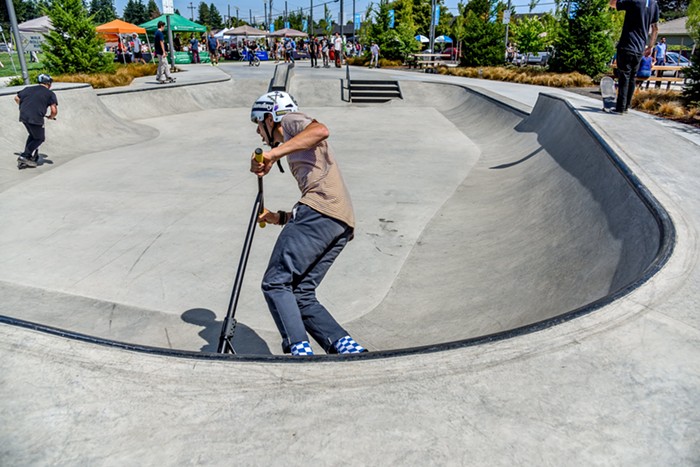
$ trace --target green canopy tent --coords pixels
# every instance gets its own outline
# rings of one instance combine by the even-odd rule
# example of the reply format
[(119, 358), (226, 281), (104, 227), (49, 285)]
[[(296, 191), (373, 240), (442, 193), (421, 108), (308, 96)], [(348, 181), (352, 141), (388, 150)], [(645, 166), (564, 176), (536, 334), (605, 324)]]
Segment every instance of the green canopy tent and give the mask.
[[(170, 14), (170, 28), (172, 32), (187, 32), (206, 33), (206, 26), (191, 21), (177, 14)], [(142, 27), (150, 34), (154, 33), (157, 28), (158, 22), (163, 21), (166, 25), (166, 31), (167, 29), (167, 20), (166, 15), (162, 15), (138, 26)], [(174, 64), (184, 64), (191, 63), (191, 61), (188, 53), (184, 52), (179, 52), (173, 51)], [(202, 53), (200, 56), (208, 61), (209, 59), (207, 54)]]
[[(177, 14), (170, 15), (170, 27), (173, 32), (197, 32), (201, 33), (206, 32), (206, 26), (193, 22)], [(166, 15), (162, 15), (148, 22), (138, 25), (145, 29), (150, 33), (154, 32), (157, 28), (158, 21), (162, 21), (167, 24)]]

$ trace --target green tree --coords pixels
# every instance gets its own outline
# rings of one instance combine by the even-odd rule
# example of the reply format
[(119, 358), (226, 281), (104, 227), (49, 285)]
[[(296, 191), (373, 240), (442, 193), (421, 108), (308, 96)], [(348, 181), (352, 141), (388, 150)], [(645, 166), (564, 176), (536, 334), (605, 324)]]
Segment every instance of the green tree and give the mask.
[(149, 19), (154, 19), (162, 15), (157, 4), (154, 0), (149, 0), (147, 8)]
[(220, 13), (214, 3), (209, 4), (209, 20), (208, 25), (210, 29), (219, 29), (223, 28), (223, 19)]
[(661, 19), (667, 21), (686, 16), (689, 5), (692, 2), (689, 0), (657, 0), (659, 6), (660, 14)]
[(198, 17), (196, 22), (203, 25), (207, 25), (210, 19), (210, 15), (209, 6), (204, 2), (200, 2), (198, 9)]
[[(41, 5), (33, 0), (13, 0), (13, 6), (19, 23), (41, 16)], [(5, 31), (9, 31), (10, 27), (9, 20), (9, 16), (7, 10), (6, 2), (3, 0), (0, 3), (0, 23)]]
[(103, 53), (104, 47), (104, 41), (96, 32), (93, 22), (81, 0), (53, 0), (50, 9), (44, 11), (51, 19), (54, 30), (46, 35), (46, 41), (42, 46), (44, 53), (44, 62), (49, 72), (56, 74), (73, 73), (89, 73), (110, 71), (113, 67), (111, 56)]
[(613, 29), (612, 14), (608, 6), (609, 0), (581, 0), (576, 3), (576, 9), (571, 14), (566, 10), (562, 9), (559, 13), (559, 26), (555, 44), (556, 53), (550, 62), (550, 69), (561, 72), (568, 72), (577, 71), (594, 77), (608, 70), (608, 64), (614, 53), (612, 34)]
[(512, 25), (512, 29), (513, 39), (517, 46), (519, 52), (526, 55), (528, 59), (531, 54), (544, 50), (546, 42), (547, 33), (544, 24), (540, 21), (539, 17), (533, 16), (523, 17)]
[[(696, 47), (691, 60), (692, 64), (688, 69), (684, 70), (684, 74), (688, 78), (688, 82), (683, 91), (684, 98), (688, 106), (700, 107), (700, 47)], [(700, 40), (700, 1), (693, 0), (687, 9), (688, 17), (686, 22), (686, 26), (697, 45)]]
[(138, 25), (147, 22), (150, 18), (147, 9), (142, 0), (129, 0), (127, 4), (124, 9), (123, 20), (130, 23)]
[(412, 10), (414, 14), (414, 21), (417, 33), (428, 37), (430, 32), (431, 10), (431, 0), (413, 0), (413, 6)]
[(471, 0), (468, 4), (459, 3), (459, 16), (463, 17), (464, 39), (464, 45), (461, 59), (462, 63), (468, 66), (492, 66), (501, 65), (505, 58), (505, 28), (501, 21), (505, 5), (495, 0)]
[(89, 13), (93, 18), (94, 23), (98, 25), (106, 23), (115, 19), (117, 15), (114, 5), (113, 0), (91, 0)]

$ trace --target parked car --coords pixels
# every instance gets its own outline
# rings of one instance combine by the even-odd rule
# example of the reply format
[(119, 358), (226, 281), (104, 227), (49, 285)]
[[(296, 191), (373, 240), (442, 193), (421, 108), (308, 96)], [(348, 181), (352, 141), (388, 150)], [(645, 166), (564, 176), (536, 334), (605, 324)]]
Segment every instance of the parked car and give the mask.
[(681, 66), (683, 67), (690, 66), (692, 63), (685, 57), (676, 52), (666, 52), (666, 65), (671, 66)]
[(6, 53), (9, 52), (9, 48), (7, 44), (5, 43), (0, 43), (0, 53), (2, 52)]
[(513, 62), (516, 65), (522, 66), (523, 65), (535, 65), (546, 66), (549, 60), (550, 56), (550, 52), (536, 52), (532, 54), (527, 55), (518, 53), (515, 58)]
[[(676, 52), (666, 52), (666, 66), (677, 66), (686, 67), (692, 64), (686, 57), (680, 55)], [(666, 70), (667, 71), (656, 72), (658, 73), (662, 73), (662, 76), (674, 76), (678, 73), (676, 71)], [(682, 77), (682, 71), (680, 75)]]

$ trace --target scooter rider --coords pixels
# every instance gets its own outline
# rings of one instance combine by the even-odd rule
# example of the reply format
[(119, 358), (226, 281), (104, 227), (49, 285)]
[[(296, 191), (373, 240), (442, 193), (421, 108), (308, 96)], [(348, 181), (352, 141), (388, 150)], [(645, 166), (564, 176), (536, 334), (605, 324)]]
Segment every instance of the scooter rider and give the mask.
[(282, 336), (282, 351), (296, 355), (313, 355), (306, 332), (328, 353), (344, 354), (366, 352), (336, 321), (316, 297), (316, 289), (339, 254), (353, 235), (355, 221), (350, 197), (328, 142), (329, 131), (326, 126), (298, 110), (297, 104), (291, 96), (284, 92), (270, 92), (257, 99), (252, 108), (251, 119), (257, 126), (257, 131), (264, 143), (273, 149), (263, 153), (263, 163), (251, 158), (251, 171), (259, 176), (268, 174), (273, 164), (285, 156), (297, 182), (302, 196), (291, 212), (283, 211), (272, 212), (265, 210), (259, 217), (258, 221), (283, 226), (274, 248), (262, 282), (262, 290), (273, 318)]
[[(58, 102), (54, 92), (50, 90), (53, 81), (50, 75), (41, 73), (38, 77), (39, 85), (26, 87), (17, 93), (15, 100), (19, 107), (19, 119), (24, 125), (28, 132), (28, 137), (26, 141), (24, 150), (17, 159), (19, 166), (36, 167), (38, 159), (38, 149), (45, 140), (45, 118), (56, 120)], [(50, 108), (50, 114), (46, 115), (46, 110)]]

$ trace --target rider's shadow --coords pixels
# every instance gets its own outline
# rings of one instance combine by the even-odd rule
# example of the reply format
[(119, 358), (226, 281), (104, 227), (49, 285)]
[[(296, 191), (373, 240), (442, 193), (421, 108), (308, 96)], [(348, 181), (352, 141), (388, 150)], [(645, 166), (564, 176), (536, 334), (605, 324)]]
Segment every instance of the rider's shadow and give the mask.
[[(196, 308), (185, 311), (181, 316), (183, 321), (204, 328), (197, 334), (208, 343), (199, 349), (203, 352), (217, 352), (222, 325), (222, 321), (217, 321), (215, 313), (209, 309)], [(270, 355), (272, 354), (266, 342), (250, 328), (239, 322), (237, 322), (233, 339), (233, 346), (237, 354), (247, 354)]]

